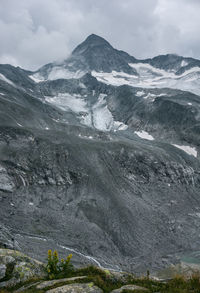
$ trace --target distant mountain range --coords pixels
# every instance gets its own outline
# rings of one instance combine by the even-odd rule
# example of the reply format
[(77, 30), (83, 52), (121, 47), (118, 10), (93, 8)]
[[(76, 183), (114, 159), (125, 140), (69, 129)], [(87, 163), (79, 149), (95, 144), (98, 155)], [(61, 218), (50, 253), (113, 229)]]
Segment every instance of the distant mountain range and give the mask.
[(77, 263), (93, 262), (104, 267), (142, 272), (148, 268), (154, 270), (165, 267), (198, 250), (200, 237), (200, 162), (199, 158), (200, 146), (200, 60), (170, 54), (158, 56), (152, 59), (138, 60), (125, 52), (114, 49), (105, 39), (93, 34), (75, 48), (70, 57), (63, 61), (50, 63), (33, 72), (6, 64), (0, 64), (0, 222), (0, 246), (16, 247), (27, 253), (40, 259), (49, 247), (57, 248), (62, 255), (71, 250)]

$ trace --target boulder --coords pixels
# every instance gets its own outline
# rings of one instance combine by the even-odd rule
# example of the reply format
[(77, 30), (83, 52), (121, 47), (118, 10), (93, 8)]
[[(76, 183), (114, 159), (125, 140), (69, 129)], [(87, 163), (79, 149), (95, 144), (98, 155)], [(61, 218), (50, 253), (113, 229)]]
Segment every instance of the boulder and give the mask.
[(55, 280), (46, 281), (42, 282), (35, 287), (38, 289), (42, 289), (54, 286), (54, 285), (58, 285), (60, 283), (68, 282), (72, 282), (78, 280), (88, 278), (85, 276), (79, 276), (77, 277), (67, 278)]
[(103, 291), (92, 283), (78, 284), (79, 283), (75, 284), (71, 284), (60, 287), (46, 291), (46, 293), (84, 293), (103, 293)]
[(146, 288), (134, 285), (124, 285), (126, 286), (122, 286), (121, 288), (113, 290), (113, 291), (110, 292), (113, 293), (120, 293), (124, 291), (122, 290), (130, 290), (134, 291), (135, 290), (139, 290), (148, 291), (148, 289)]

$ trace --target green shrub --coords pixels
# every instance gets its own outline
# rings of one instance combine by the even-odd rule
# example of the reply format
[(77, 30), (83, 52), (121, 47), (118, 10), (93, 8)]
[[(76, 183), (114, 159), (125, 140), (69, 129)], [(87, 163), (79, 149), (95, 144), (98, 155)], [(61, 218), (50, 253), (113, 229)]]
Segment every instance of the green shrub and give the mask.
[(48, 250), (48, 262), (46, 268), (48, 275), (49, 279), (53, 279), (55, 278), (64, 276), (65, 277), (69, 275), (73, 270), (73, 266), (71, 263), (72, 254), (68, 255), (66, 259), (66, 260), (62, 259), (59, 262), (58, 252), (55, 250), (52, 254), (52, 250)]
[(65, 273), (67, 275), (72, 272), (73, 272), (74, 269), (73, 266), (70, 261), (71, 261), (72, 255), (73, 254), (69, 254), (66, 259), (67, 260), (61, 259), (60, 268), (61, 272)]

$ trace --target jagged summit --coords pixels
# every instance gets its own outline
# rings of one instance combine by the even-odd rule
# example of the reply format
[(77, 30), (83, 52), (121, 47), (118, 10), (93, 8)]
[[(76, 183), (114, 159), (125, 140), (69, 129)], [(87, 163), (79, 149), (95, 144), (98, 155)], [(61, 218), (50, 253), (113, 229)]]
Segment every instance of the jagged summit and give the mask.
[(75, 78), (80, 77), (89, 72), (95, 71), (96, 72), (104, 72), (121, 71), (130, 74), (137, 75), (136, 70), (129, 66), (129, 63), (135, 62), (136, 59), (125, 52), (117, 50), (110, 45), (110, 43), (103, 38), (95, 34), (91, 34), (80, 44), (74, 49), (70, 57), (65, 60), (62, 64), (51, 63), (44, 66), (37, 71), (35, 77), (39, 80), (43, 81), (48, 79), (71, 78)]
[(75, 54), (79, 54), (84, 52), (85, 50), (90, 49), (94, 49), (94, 47), (107, 47), (111, 49), (113, 49), (113, 48), (108, 41), (107, 41), (103, 38), (95, 34), (91, 34), (80, 44), (73, 50), (72, 55)]
[(98, 35), (94, 34), (90, 34), (86, 39), (85, 42), (98, 42), (105, 43), (109, 44), (107, 40), (106, 40), (102, 37)]

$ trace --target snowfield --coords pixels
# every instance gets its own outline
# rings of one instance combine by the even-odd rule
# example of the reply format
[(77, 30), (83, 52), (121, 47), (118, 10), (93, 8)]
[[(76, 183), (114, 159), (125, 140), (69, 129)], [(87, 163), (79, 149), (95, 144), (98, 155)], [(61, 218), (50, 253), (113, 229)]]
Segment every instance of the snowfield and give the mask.
[(77, 114), (79, 118), (81, 123), (90, 127), (93, 127), (99, 130), (106, 131), (115, 131), (125, 130), (129, 127), (123, 123), (119, 121), (115, 121), (112, 114), (108, 108), (106, 99), (107, 95), (103, 94), (100, 94), (96, 103), (92, 106), (88, 105), (85, 99), (80, 95), (71, 95), (67, 93), (61, 93), (56, 96), (45, 96), (45, 101), (52, 104), (57, 107), (64, 111), (71, 111)]
[(49, 80), (66, 79), (78, 79), (82, 77), (86, 72), (80, 71), (76, 71), (76, 72), (68, 70), (68, 69), (63, 67), (57, 66), (56, 66), (52, 68), (52, 69), (49, 73), (47, 78), (46, 79), (38, 73), (32, 74), (34, 75), (29, 75), (29, 76), (33, 81), (37, 83)]
[(46, 96), (45, 95), (45, 100), (50, 103), (56, 106), (65, 111), (70, 111), (70, 110), (76, 113), (82, 112), (86, 111), (87, 105), (87, 103), (78, 95), (71, 95), (67, 93), (66, 94), (61, 93), (57, 96), (52, 97)]
[[(148, 88), (170, 88), (183, 90), (192, 92), (200, 96), (200, 89), (199, 85), (200, 81), (200, 67), (194, 67), (190, 69), (185, 71), (182, 75), (177, 75), (172, 71), (164, 71), (166, 70), (156, 68), (148, 64), (140, 63), (132, 64), (128, 64), (137, 71), (138, 75), (133, 75), (122, 72), (113, 71), (109, 73), (92, 71), (92, 75), (100, 81), (104, 83), (109, 84), (116, 86), (127, 85), (135, 87)], [(142, 90), (138, 96), (141, 94), (142, 96)]]

